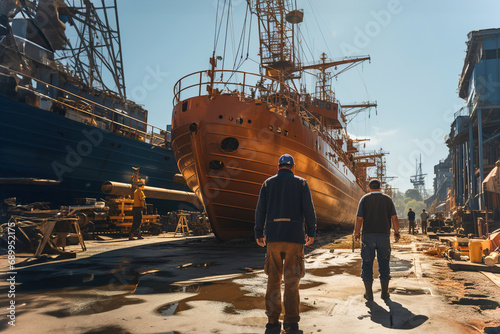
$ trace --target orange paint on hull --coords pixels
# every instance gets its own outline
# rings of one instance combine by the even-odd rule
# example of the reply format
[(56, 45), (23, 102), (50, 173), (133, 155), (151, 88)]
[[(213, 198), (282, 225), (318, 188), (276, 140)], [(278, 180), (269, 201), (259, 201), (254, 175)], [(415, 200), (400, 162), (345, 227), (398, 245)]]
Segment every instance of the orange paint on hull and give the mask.
[[(296, 163), (296, 175), (306, 178), (310, 186), (319, 228), (329, 228), (337, 226), (352, 228), (354, 223), (358, 200), (364, 193), (353, 174), (334, 150), (294, 112), (273, 112), (273, 108), (268, 109), (267, 103), (252, 99), (244, 99), (237, 95), (225, 94), (210, 97), (206, 95), (189, 98), (175, 105), (172, 120), (172, 147), (180, 170), (189, 186), (197, 195), (205, 207), (214, 231), (218, 238), (225, 240), (253, 235), (255, 209), (261, 185), (267, 178), (276, 174), (278, 157), (285, 153), (292, 154)], [(231, 138), (229, 147), (220, 147), (225, 138)]]

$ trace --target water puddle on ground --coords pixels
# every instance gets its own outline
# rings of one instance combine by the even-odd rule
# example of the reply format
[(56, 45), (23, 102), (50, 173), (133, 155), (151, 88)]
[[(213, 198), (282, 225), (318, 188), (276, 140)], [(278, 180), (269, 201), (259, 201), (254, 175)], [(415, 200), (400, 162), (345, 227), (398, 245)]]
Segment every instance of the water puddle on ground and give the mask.
[(41, 272), (36, 270), (23, 270), (21, 275), (19, 275), (20, 291), (27, 292), (43, 290), (74, 288), (81, 288), (98, 287), (102, 286), (112, 290), (126, 290), (137, 285), (139, 278), (139, 273), (131, 269), (123, 267), (119, 267), (113, 270), (95, 270), (96, 273), (89, 272), (89, 270), (75, 271), (72, 270), (48, 271)]
[(478, 298), (480, 299), (472, 298), (461, 298), (457, 301), (451, 303), (455, 304), (462, 305), (474, 305), (478, 306), (482, 310), (493, 310), (499, 307), (500, 307), (500, 305), (498, 302), (491, 300)]
[(108, 325), (110, 326), (105, 326), (100, 328), (92, 329), (83, 333), (84, 334), (130, 334), (130, 332), (119, 326), (113, 325)]
[(119, 295), (106, 297), (93, 295), (84, 295), (83, 297), (91, 302), (74, 306), (74, 307), (45, 312), (45, 314), (60, 318), (78, 315), (88, 315), (112, 311), (127, 305), (131, 305), (143, 303), (146, 301), (139, 298), (126, 298), (131, 295), (127, 293)]
[[(306, 264), (306, 272), (315, 276), (322, 277), (328, 277), (334, 275), (348, 274), (356, 276), (361, 276), (362, 260), (358, 259), (346, 264), (339, 266), (331, 266), (324, 268), (316, 268), (308, 269)], [(391, 257), (390, 264), (390, 269), (392, 273), (401, 272), (405, 272), (410, 270), (413, 266), (412, 262), (393, 257)], [(374, 277), (378, 277), (379, 274), (378, 269), (378, 263), (375, 258), (373, 270), (374, 272)]]
[(409, 271), (413, 266), (412, 262), (411, 261), (399, 259), (400, 258), (391, 257), (390, 264), (391, 273), (392, 272), (402, 272)]
[(340, 275), (345, 273), (351, 275), (360, 276), (361, 272), (361, 268), (362, 260), (355, 260), (355, 261), (339, 266), (331, 266), (324, 268), (314, 268), (310, 269), (306, 267), (306, 272), (315, 276), (322, 277), (326, 277), (334, 275)]
[(173, 315), (177, 312), (188, 310), (193, 308), (189, 306), (184, 303), (176, 302), (175, 303), (167, 304), (158, 308), (156, 311), (159, 314), (163, 316), (169, 316)]
[(324, 282), (316, 281), (301, 281), (299, 285), (299, 289), (302, 290), (313, 288), (326, 284)]
[(430, 290), (429, 289), (413, 288), (405, 288), (397, 287), (399, 288), (395, 288), (392, 292), (396, 294), (407, 295), (416, 295), (431, 294)]
[[(241, 313), (241, 311), (246, 311), (256, 309), (260, 310), (265, 309), (265, 302), (262, 296), (257, 297), (248, 295), (250, 293), (241, 289), (241, 285), (230, 281), (222, 281), (215, 283), (205, 283), (199, 286), (199, 290), (196, 296), (189, 297), (178, 302), (166, 304), (160, 307), (155, 311), (162, 316), (170, 316), (182, 311), (193, 308), (187, 303), (197, 301), (212, 301), (230, 304), (224, 307), (223, 312), (226, 314), (236, 315)], [(307, 305), (301, 304), (300, 307), (300, 312), (306, 312), (315, 308)], [(192, 288), (189, 287), (184, 287), (188, 290)]]

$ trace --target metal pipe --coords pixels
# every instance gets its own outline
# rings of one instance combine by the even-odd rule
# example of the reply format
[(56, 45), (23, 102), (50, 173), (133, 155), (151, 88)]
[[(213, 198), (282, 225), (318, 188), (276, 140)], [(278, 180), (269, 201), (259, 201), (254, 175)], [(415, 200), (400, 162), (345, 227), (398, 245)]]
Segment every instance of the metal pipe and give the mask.
[(479, 210), (484, 210), (484, 195), (482, 187), (482, 183), (484, 179), (483, 174), (484, 176), (483, 155), (483, 140), (482, 117), (482, 109), (479, 108), (477, 114), (478, 112), (478, 138), (479, 158), (478, 156), (479, 162), (479, 180), (478, 184), (480, 185), (479, 194), (478, 192), (479, 198)]
[[(193, 192), (188, 192), (155, 187), (145, 186), (144, 191), (146, 198), (169, 200), (186, 202), (191, 203), (198, 207), (201, 207), (201, 203)], [(101, 189), (103, 193), (108, 195), (127, 196), (132, 195), (133, 193), (132, 185), (130, 184), (110, 181), (105, 181), (102, 186)]]
[(0, 178), (0, 184), (5, 185), (59, 185), (61, 181), (55, 180), (46, 179), (26, 178)]
[(468, 179), (469, 189), (468, 194), (469, 192), (468, 201), (470, 202), (469, 206), (471, 210), (476, 210), (475, 199), (475, 185), (474, 166), (473, 133), (473, 121), (471, 117), (469, 117), (469, 145), (468, 150), (469, 148), (468, 163)]

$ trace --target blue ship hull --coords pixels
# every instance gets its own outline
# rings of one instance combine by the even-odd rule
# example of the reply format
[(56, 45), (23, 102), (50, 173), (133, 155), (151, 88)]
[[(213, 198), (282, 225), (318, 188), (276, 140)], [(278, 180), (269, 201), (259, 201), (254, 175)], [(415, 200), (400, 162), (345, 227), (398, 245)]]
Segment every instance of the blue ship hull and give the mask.
[[(134, 167), (140, 167), (140, 175), (146, 178), (146, 185), (156, 187), (188, 191), (187, 187), (178, 184), (173, 181), (173, 175), (179, 173), (174, 156), (171, 150), (153, 145), (78, 122), (57, 114), (0, 96), (0, 178), (38, 178), (60, 180), (60, 184), (56, 186), (24, 185), (0, 185), (0, 200), (11, 197), (16, 197), (19, 203), (42, 202), (51, 202), (56, 209), (60, 205), (74, 205), (74, 199), (87, 197), (104, 198), (101, 187), (104, 181), (130, 182)], [(160, 200), (148, 200), (162, 213), (179, 209), (189, 209), (193, 207), (185, 203)]]

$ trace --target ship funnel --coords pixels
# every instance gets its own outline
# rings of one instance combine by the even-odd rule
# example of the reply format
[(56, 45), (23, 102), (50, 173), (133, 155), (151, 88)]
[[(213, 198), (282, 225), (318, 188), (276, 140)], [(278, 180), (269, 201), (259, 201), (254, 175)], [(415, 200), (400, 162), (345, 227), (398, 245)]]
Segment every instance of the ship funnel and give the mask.
[(293, 10), (286, 14), (286, 21), (292, 24), (297, 24), (302, 22), (304, 14), (303, 13), (301, 10)]

